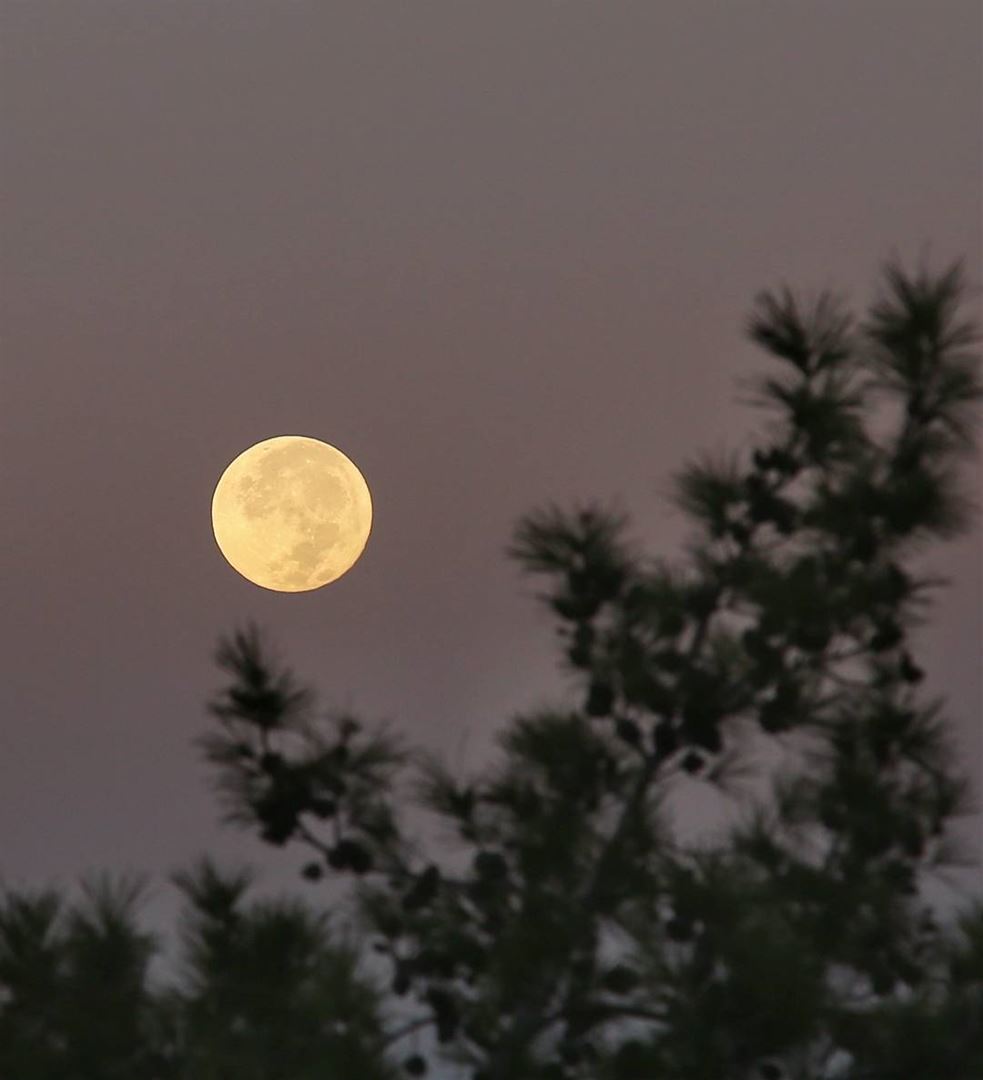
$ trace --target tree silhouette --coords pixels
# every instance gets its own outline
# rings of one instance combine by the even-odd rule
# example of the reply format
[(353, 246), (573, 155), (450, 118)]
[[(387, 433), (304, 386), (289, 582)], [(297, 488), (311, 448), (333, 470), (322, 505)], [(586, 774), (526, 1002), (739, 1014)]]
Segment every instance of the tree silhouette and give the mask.
[(295, 901), (259, 902), (245, 909), (242, 900), (250, 881), (248, 874), (222, 874), (206, 860), (191, 871), (178, 876), (178, 883), (190, 902), (183, 929), (189, 981), (180, 1009), (189, 1077), (235, 1077), (241, 1080), (260, 1080), (281, 1076), (304, 1080), (344, 1074), (381, 1080), (389, 1073), (381, 1064), (376, 995), (355, 976), (359, 961), (352, 949), (330, 941), (326, 920)]
[[(573, 705), (521, 716), (502, 731), (499, 758), (478, 776), (462, 777), (347, 715), (318, 719), (311, 694), (267, 654), (254, 629), (224, 640), (218, 658), (231, 680), (211, 705), (218, 724), (203, 742), (230, 815), (275, 845), (300, 844), (311, 852), (304, 877), (350, 874), (367, 944), (389, 962), (391, 993), (413, 1025), (432, 1030), (432, 1047), (407, 1057), (405, 1072), (421, 1076), (434, 1056), (477, 1080), (583, 1080), (970, 1077), (983, 1075), (983, 914), (977, 909), (945, 928), (921, 892), (928, 873), (954, 858), (945, 827), (965, 806), (965, 786), (952, 768), (941, 701), (925, 700), (910, 638), (936, 581), (913, 569), (919, 547), (960, 533), (970, 510), (958, 484), (958, 461), (972, 446), (973, 407), (979, 396), (974, 327), (959, 315), (965, 287), (959, 266), (936, 275), (887, 266), (879, 298), (858, 326), (829, 294), (807, 306), (788, 290), (760, 296), (749, 321), (748, 334), (778, 365), (754, 383), (757, 401), (773, 414), (750, 454), (696, 460), (678, 474), (674, 496), (696, 527), (681, 565), (647, 556), (628, 542), (625, 521), (597, 507), (536, 512), (519, 523), (511, 551), (525, 570), (539, 577), (583, 697)], [(725, 841), (683, 845), (667, 825), (664, 803), (686, 778), (725, 787), (764, 744), (782, 747), (784, 763), (743, 807)], [(459, 843), (441, 858), (404, 826), (399, 781), (412, 769), (419, 801), (447, 822)]]
[[(320, 711), (315, 698), (248, 627), (223, 640), (216, 656), (227, 682), (211, 703), (214, 725), (201, 741), (228, 816), (272, 845), (304, 849), (303, 877), (315, 888), (346, 881), (360, 936), (345, 940), (306, 903), (246, 901), (250, 878), (202, 862), (176, 878), (185, 900), (180, 974), (161, 986), (147, 976), (154, 943), (137, 926), (138, 885), (125, 880), (92, 882), (75, 903), (49, 891), (0, 897), (0, 1076), (26, 1080), (373, 1080), (438, 1071), (475, 1080), (964, 1080), (983, 1076), (983, 904), (948, 919), (926, 898), (925, 883), (957, 858), (947, 828), (968, 804), (948, 746), (944, 702), (926, 698), (911, 639), (938, 582), (913, 565), (921, 548), (963, 531), (971, 510), (958, 482), (980, 395), (974, 327), (959, 314), (966, 287), (958, 266), (939, 274), (886, 267), (881, 294), (859, 324), (828, 294), (808, 306), (787, 290), (760, 296), (747, 329), (775, 366), (752, 384), (770, 418), (748, 453), (697, 459), (678, 473), (673, 494), (695, 527), (680, 561), (649, 556), (630, 540), (626, 520), (599, 507), (543, 509), (519, 522), (510, 553), (543, 587), (577, 699), (520, 716), (501, 730), (498, 756), (474, 776), (458, 776), (436, 757), (411, 751), (391, 729)], [(732, 794), (731, 827), (721, 836), (683, 843), (668, 821), (676, 791), (697, 783)], [(434, 812), (455, 843), (442, 847), (408, 822), (413, 805)]]
[(265, 1080), (276, 1077), (305, 1080), (348, 1075), (363, 1080), (391, 1080), (393, 1072), (384, 1064), (378, 996), (361, 976), (355, 950), (333, 939), (325, 918), (295, 900), (246, 903), (250, 874), (222, 872), (206, 860), (175, 877), (185, 897), (180, 976), (164, 982), (149, 979), (148, 965), (158, 946), (138, 925), (142, 883), (131, 879), (100, 878), (83, 885), (81, 896), (74, 901), (55, 892), (6, 894), (0, 903), (0, 1076), (8, 1080)]
[(57, 892), (7, 893), (0, 907), (0, 1075), (21, 1080), (104, 1080), (151, 1074), (154, 1062), (150, 1000), (146, 989), (147, 969), (153, 947), (150, 938), (136, 926), (135, 915), (142, 884), (134, 879), (97, 878), (83, 883), (80, 901), (70, 906)]

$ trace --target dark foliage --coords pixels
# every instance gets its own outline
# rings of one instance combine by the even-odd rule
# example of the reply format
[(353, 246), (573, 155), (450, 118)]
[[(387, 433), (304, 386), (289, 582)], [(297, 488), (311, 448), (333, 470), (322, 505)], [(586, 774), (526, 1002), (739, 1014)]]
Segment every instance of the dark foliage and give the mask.
[[(749, 322), (749, 335), (783, 366), (757, 382), (759, 400), (778, 414), (769, 434), (745, 457), (698, 460), (677, 476), (676, 498), (698, 527), (682, 567), (646, 559), (625, 542), (625, 521), (595, 507), (530, 514), (517, 529), (511, 555), (547, 584), (543, 599), (558, 623), (566, 663), (582, 684), (581, 708), (520, 716), (501, 736), (502, 758), (487, 774), (465, 780), (429, 760), (419, 786), (425, 804), (445, 818), (473, 855), (462, 874), (412, 856), (387, 788), (401, 763), (385, 735), (365, 736), (361, 749), (380, 765), (365, 784), (349, 758), (332, 774), (345, 789), (365, 791), (358, 809), (339, 800), (335, 836), (357, 836), (365, 855), (354, 861), (327, 847), (330, 868), (355, 873), (366, 934), (392, 963), (392, 991), (432, 1027), (438, 1049), (485, 1080), (734, 1077), (969, 1077), (983, 1070), (983, 978), (979, 913), (943, 933), (918, 889), (949, 857), (945, 824), (963, 807), (963, 788), (948, 759), (940, 702), (921, 701), (910, 635), (931, 583), (911, 569), (918, 543), (949, 537), (964, 527), (968, 510), (957, 484), (958, 457), (971, 444), (972, 408), (979, 395), (973, 328), (960, 317), (961, 271), (909, 275), (890, 265), (881, 295), (859, 327), (829, 295), (806, 309), (790, 291), (761, 296)], [(294, 780), (261, 777), (236, 745), (278, 754), (282, 777), (316, 777), (320, 743), (306, 729), (294, 754), (285, 750), (293, 721), (219, 711), (226, 730), (206, 747), (236, 813), (276, 843), (289, 837), (324, 850), (310, 801), (298, 797), (273, 837), (265, 801)], [(668, 831), (660, 808), (683, 781), (727, 787), (761, 744), (777, 740), (796, 765), (772, 776), (770, 790), (749, 801), (727, 841), (714, 848), (680, 846)], [(257, 658), (252, 637), (226, 644), (236, 694)], [(293, 686), (283, 670), (269, 667), (270, 685)], [(388, 824), (381, 836), (365, 826), (378, 817)], [(406, 1071), (424, 1068), (424, 1056), (413, 1055)], [(883, 417), (899, 416), (885, 435)]]
[[(807, 308), (788, 290), (759, 298), (748, 332), (780, 365), (755, 385), (776, 419), (748, 454), (692, 462), (676, 477), (675, 496), (696, 526), (685, 560), (676, 566), (641, 554), (626, 540), (626, 521), (597, 507), (532, 513), (517, 528), (510, 554), (539, 581), (578, 692), (572, 704), (520, 716), (501, 731), (499, 758), (477, 776), (457, 777), (438, 760), (411, 758), (389, 732), (344, 716), (317, 719), (313, 698), (247, 629), (223, 642), (217, 658), (230, 679), (211, 706), (216, 725), (202, 743), (229, 816), (275, 846), (302, 845), (304, 879), (348, 881), (362, 935), (358, 952), (385, 966), (391, 1014), (381, 1034), (373, 993), (355, 975), (356, 952), (329, 942), (321, 922), (303, 909), (240, 909), (241, 882), (205, 866), (181, 882), (191, 905), (188, 946), (194, 977), (168, 1010), (147, 1006), (136, 943), (118, 976), (130, 988), (113, 1067), (84, 1074), (303, 1080), (308, 1076), (380, 1077), (385, 1055), (402, 1076), (432, 1075), (439, 1060), (473, 1080), (903, 1080), (969, 1080), (983, 1075), (983, 909), (969, 908), (956, 925), (942, 925), (921, 887), (953, 858), (946, 827), (965, 807), (965, 788), (950, 762), (942, 702), (923, 699), (912, 637), (933, 583), (912, 564), (920, 546), (959, 533), (969, 513), (957, 479), (980, 392), (973, 328), (958, 314), (964, 287), (958, 267), (936, 276), (889, 266), (881, 296), (857, 325), (830, 296)], [(30, 1039), (53, 1055), (23, 1077), (64, 1076), (63, 979), (91, 953), (65, 949), (55, 897), (10, 897), (0, 916), (0, 984), (17, 987), (0, 1012), (0, 1031), (18, 1054)], [(667, 821), (677, 791), (705, 784), (734, 800), (731, 831), (713, 843), (682, 844)], [(458, 842), (444, 857), (407, 833), (405, 775)], [(138, 1064), (156, 1024), (186, 1056), (183, 1073)], [(782, 750), (781, 769), (753, 768), (764, 748)], [(323, 1025), (342, 1015), (344, 1032)], [(737, 781), (753, 782), (737, 800)]]

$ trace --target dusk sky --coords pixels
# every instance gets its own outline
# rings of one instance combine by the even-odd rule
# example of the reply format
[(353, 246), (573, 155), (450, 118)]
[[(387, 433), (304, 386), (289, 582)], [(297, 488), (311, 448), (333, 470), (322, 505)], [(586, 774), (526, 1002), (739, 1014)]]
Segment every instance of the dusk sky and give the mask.
[[(253, 618), (325, 702), (393, 721), (410, 742), (442, 750), (461, 769), (482, 761), (497, 728), (514, 713), (564, 694), (548, 621), (504, 551), (517, 517), (534, 507), (598, 497), (631, 512), (634, 537), (652, 553), (678, 554), (687, 523), (664, 497), (670, 475), (694, 453), (746, 445), (761, 416), (741, 403), (740, 381), (768, 364), (743, 338), (743, 320), (757, 291), (778, 284), (842, 290), (862, 310), (886, 257), (941, 266), (962, 256), (973, 285), (980, 285), (983, 182), (983, 31), (980, 0), (790, 0), (786, 2), (368, 2), (10, 0), (0, 6), (0, 327), (0, 476), (3, 516), (0, 607), (0, 881), (36, 885), (106, 866), (165, 874), (205, 849), (262, 865), (286, 882), (303, 856), (277, 856), (224, 826), (192, 740), (206, 729), (205, 700), (221, 681), (210, 657), (218, 636)], [(225, 563), (212, 537), (208, 506), (219, 474), (242, 449), (268, 436), (307, 434), (341, 447), (362, 469), (375, 499), (374, 530), (362, 560), (339, 582), (307, 594), (275, 594), (250, 585)], [(980, 531), (929, 556), (952, 583), (919, 641), (930, 693), (947, 693), (965, 769), (982, 776)], [(980, 830), (967, 830), (968, 843), (983, 855)]]

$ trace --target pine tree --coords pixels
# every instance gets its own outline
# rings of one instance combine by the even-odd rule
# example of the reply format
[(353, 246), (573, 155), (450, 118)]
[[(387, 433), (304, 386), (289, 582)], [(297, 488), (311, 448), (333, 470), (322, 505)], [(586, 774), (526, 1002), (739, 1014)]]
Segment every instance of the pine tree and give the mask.
[(0, 1076), (28, 1080), (115, 1080), (137, 1075), (153, 1076), (152, 1003), (147, 988), (148, 965), (154, 948), (151, 938), (138, 927), (135, 916), (143, 885), (138, 879), (101, 877), (83, 881), (79, 897), (72, 903), (55, 890), (7, 893), (0, 901)]
[[(406, 1073), (421, 1076), (430, 1057), (456, 1063), (472, 1080), (690, 1080), (697, 1078), (962, 1078), (983, 1076), (983, 914), (970, 910), (957, 927), (944, 927), (921, 891), (927, 876), (953, 858), (946, 825), (966, 807), (966, 788), (950, 762), (943, 702), (925, 699), (911, 638), (935, 581), (914, 570), (911, 557), (925, 544), (950, 538), (966, 527), (970, 508), (958, 484), (960, 459), (972, 448), (973, 407), (980, 395), (973, 325), (959, 314), (966, 287), (958, 265), (939, 275), (887, 266), (880, 295), (859, 325), (830, 294), (807, 306), (789, 290), (759, 296), (747, 332), (775, 364), (754, 386), (772, 419), (748, 454), (696, 460), (677, 475), (674, 495), (696, 527), (683, 561), (642, 554), (629, 540), (624, 520), (596, 506), (533, 513), (519, 524), (510, 553), (540, 580), (581, 697), (568, 705), (519, 717), (502, 731), (499, 759), (471, 778), (408, 751), (389, 730), (369, 730), (350, 715), (317, 720), (310, 693), (268, 657), (254, 630), (226, 639), (218, 657), (232, 680), (211, 706), (219, 724), (204, 742), (230, 812), (274, 845), (299, 844), (311, 851), (305, 877), (350, 874), (367, 944), (388, 961), (391, 995), (405, 1015), (432, 1032), (432, 1052), (408, 1057)], [(683, 845), (667, 825), (663, 807), (681, 781), (725, 786), (763, 744), (782, 746), (786, 763), (743, 805), (724, 841)], [(451, 859), (408, 834), (397, 793), (408, 769), (423, 804), (446, 820), (459, 842)]]
[(251, 901), (247, 896), (252, 876), (246, 873), (221, 871), (207, 859), (175, 877), (185, 898), (178, 972), (150, 978), (150, 961), (159, 956), (161, 943), (140, 927), (141, 880), (105, 877), (84, 882), (78, 896), (57, 892), (7, 892), (0, 900), (0, 1078), (15, 1080), (320, 1080), (327, 1076), (344, 1076), (359, 1080), (393, 1080), (394, 1072), (384, 1061), (378, 995), (363, 974), (355, 949), (337, 938), (325, 916), (296, 900)]
[[(206, 860), (176, 878), (185, 899), (181, 973), (161, 987), (148, 977), (156, 943), (138, 926), (139, 884), (127, 879), (94, 879), (74, 901), (54, 891), (0, 895), (0, 1076), (28, 1080), (377, 1080), (434, 1074), (491, 1080), (972, 1080), (983, 1075), (983, 903), (969, 903), (955, 920), (930, 903), (924, 886), (956, 859), (948, 826), (968, 807), (967, 790), (952, 761), (944, 701), (926, 697), (912, 639), (938, 581), (917, 568), (915, 555), (967, 528), (971, 508), (959, 485), (959, 463), (972, 449), (978, 382), (975, 328), (959, 314), (966, 290), (960, 268), (911, 274), (888, 265), (879, 297), (859, 324), (828, 294), (808, 306), (787, 290), (760, 296), (747, 329), (775, 366), (753, 385), (771, 418), (746, 454), (696, 459), (678, 473), (673, 494), (695, 527), (682, 559), (648, 556), (630, 537), (626, 520), (597, 506), (537, 511), (518, 523), (510, 553), (541, 585), (577, 694), (570, 702), (519, 716), (500, 731), (498, 756), (473, 776), (457, 776), (435, 756), (410, 751), (395, 733), (346, 714), (321, 715), (314, 696), (248, 627), (222, 641), (217, 658), (228, 679), (210, 705), (215, 724), (201, 742), (229, 817), (271, 845), (304, 849), (303, 877), (313, 889), (346, 882), (361, 936), (350, 942), (308, 903), (249, 901), (249, 875), (221, 871)], [(668, 822), (675, 791), (702, 783), (734, 800), (725, 834), (683, 843)], [(456, 842), (447, 849), (413, 830), (410, 803), (433, 811)]]

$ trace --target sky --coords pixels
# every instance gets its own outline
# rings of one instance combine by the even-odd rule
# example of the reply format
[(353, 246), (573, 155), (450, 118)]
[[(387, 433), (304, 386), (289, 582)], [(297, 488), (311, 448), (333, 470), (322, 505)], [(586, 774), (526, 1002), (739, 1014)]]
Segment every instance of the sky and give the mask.
[[(411, 744), (440, 749), (458, 769), (476, 765), (512, 714), (564, 695), (548, 620), (505, 552), (516, 519), (544, 503), (599, 499), (631, 512), (634, 536), (653, 554), (678, 555), (687, 524), (664, 498), (671, 473), (700, 451), (746, 446), (761, 417), (741, 403), (740, 380), (768, 365), (741, 335), (755, 293), (780, 284), (842, 290), (862, 310), (886, 257), (944, 265), (960, 256), (979, 285), (983, 186), (983, 34), (978, 0), (735, 2), (372, 2), (10, 0), (0, 6), (0, 670), (0, 877), (10, 885), (64, 881), (99, 867), (144, 869), (158, 879), (204, 850), (264, 866), (272, 880), (291, 881), (302, 855), (276, 855), (224, 826), (193, 741), (207, 728), (204, 702), (221, 683), (211, 657), (218, 636), (252, 618), (329, 705), (392, 721)], [(308, 434), (341, 447), (361, 468), (374, 494), (374, 531), (360, 563), (336, 584), (308, 594), (273, 594), (250, 585), (225, 564), (211, 536), (209, 501), (220, 472), (247, 445), (277, 434)], [(965, 770), (982, 777), (980, 531), (929, 555), (952, 583), (919, 641), (930, 693), (946, 693)], [(969, 846), (983, 856), (983, 831), (964, 829)]]

